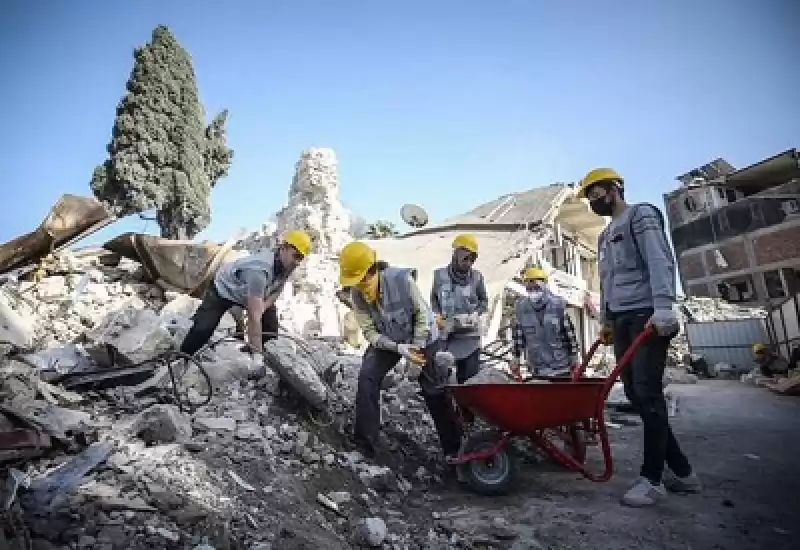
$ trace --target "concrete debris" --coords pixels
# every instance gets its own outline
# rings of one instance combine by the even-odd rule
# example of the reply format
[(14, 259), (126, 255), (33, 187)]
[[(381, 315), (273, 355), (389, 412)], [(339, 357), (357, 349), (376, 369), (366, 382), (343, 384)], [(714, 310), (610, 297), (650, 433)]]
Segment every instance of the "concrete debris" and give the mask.
[(494, 368), (484, 368), (478, 373), (466, 381), (464, 385), (487, 384), (514, 384), (518, 382), (513, 379), (510, 374)]
[(131, 433), (148, 444), (155, 444), (190, 441), (192, 435), (192, 427), (189, 419), (174, 406), (157, 404), (150, 407), (138, 415), (132, 422)]
[(265, 360), (279, 372), (281, 377), (297, 392), (303, 397), (314, 407), (318, 409), (323, 408), (328, 400), (328, 389), (322, 381), (317, 371), (312, 364), (313, 358), (299, 350), (297, 343), (287, 338), (282, 337), (268, 341), (264, 347)]
[(356, 525), (354, 529), (354, 543), (372, 547), (381, 547), (387, 535), (387, 527), (385, 523), (381, 518), (372, 517), (360, 520)]

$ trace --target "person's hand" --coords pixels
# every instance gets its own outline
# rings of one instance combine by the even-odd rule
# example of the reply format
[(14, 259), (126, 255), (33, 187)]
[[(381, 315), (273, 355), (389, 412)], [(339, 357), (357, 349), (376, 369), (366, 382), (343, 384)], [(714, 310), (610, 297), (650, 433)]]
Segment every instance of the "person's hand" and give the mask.
[(666, 337), (673, 336), (679, 332), (680, 328), (680, 323), (676, 312), (672, 308), (668, 309), (663, 309), (655, 310), (653, 314), (648, 321), (648, 325), (652, 326), (660, 336)]
[(521, 377), (521, 366), (519, 358), (513, 358), (510, 363), (510, 369), (512, 374), (515, 378), (520, 379)]
[(613, 344), (613, 332), (611, 326), (607, 324), (603, 324), (600, 329), (598, 336), (598, 340), (604, 345), (609, 345)]
[(419, 347), (411, 344), (398, 344), (397, 349), (398, 353), (412, 364), (419, 365), (424, 365), (426, 361), (424, 354)]
[(261, 368), (264, 364), (264, 358), (262, 353), (258, 352), (252, 352), (251, 355), (251, 366), (254, 368)]
[(435, 316), (435, 320), (437, 327), (439, 330), (443, 330), (445, 327), (446, 321), (445, 323), (445, 318), (440, 314), (436, 314)]

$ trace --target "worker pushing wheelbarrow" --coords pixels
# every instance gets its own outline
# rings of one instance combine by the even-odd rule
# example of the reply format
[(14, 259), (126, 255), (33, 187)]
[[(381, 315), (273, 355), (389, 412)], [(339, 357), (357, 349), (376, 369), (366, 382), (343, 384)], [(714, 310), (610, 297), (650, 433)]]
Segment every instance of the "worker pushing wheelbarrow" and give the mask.
[[(553, 460), (593, 481), (607, 481), (612, 477), (613, 465), (604, 411), (607, 396), (622, 371), (630, 362), (639, 345), (652, 334), (649, 328), (637, 337), (607, 378), (583, 378), (584, 370), (602, 341), (595, 342), (580, 365), (568, 377), (554, 378), (532, 377), (519, 383), (495, 384), (448, 385), (447, 389), (459, 409), (466, 409), (494, 427), (497, 431), (472, 433), (466, 440), (460, 453), (448, 461), (458, 467), (461, 475), (474, 491), (487, 495), (505, 494), (513, 485), (517, 468), (516, 458), (509, 448), (510, 441), (516, 437), (526, 437)], [(585, 465), (586, 441), (588, 436), (597, 436), (605, 464), (602, 471), (592, 471)], [(557, 445), (556, 440), (566, 436), (567, 444), (562, 448)]]

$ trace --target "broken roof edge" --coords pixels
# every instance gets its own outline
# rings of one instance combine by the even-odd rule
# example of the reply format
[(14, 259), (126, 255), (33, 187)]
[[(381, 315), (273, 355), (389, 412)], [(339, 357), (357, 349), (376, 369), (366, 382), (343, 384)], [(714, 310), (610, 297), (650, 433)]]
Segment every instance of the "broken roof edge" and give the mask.
[(550, 200), (551, 204), (547, 211), (537, 220), (531, 220), (524, 223), (500, 223), (487, 221), (479, 216), (472, 215), (469, 213), (447, 219), (439, 224), (416, 229), (400, 235), (395, 238), (402, 239), (420, 235), (451, 231), (494, 231), (498, 230), (513, 231), (518, 231), (546, 225), (551, 225), (556, 217), (560, 208), (567, 199), (575, 195), (576, 191), (573, 185), (566, 183), (561, 182), (525, 191), (503, 195), (493, 200), (483, 204), (470, 211), (471, 212), (484, 205), (510, 197), (520, 195), (538, 189), (542, 189), (550, 187), (560, 187), (559, 192)]

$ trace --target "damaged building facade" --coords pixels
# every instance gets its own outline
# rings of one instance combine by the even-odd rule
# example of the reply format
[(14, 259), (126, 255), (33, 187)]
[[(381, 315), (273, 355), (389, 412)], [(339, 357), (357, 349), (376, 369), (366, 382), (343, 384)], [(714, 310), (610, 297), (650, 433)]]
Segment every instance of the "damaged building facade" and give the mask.
[(522, 271), (530, 265), (541, 265), (549, 274), (549, 283), (553, 292), (565, 299), (584, 351), (594, 341), (597, 331), (595, 318), (599, 303), (599, 282), (596, 248), (597, 236), (605, 225), (604, 219), (593, 215), (584, 201), (576, 198), (574, 186), (560, 183), (504, 196), (479, 206), (469, 212), (414, 231), (395, 239), (383, 239), (371, 241), (380, 258), (392, 264), (417, 268), (420, 287), (425, 295), (429, 295), (434, 270), (450, 262), (452, 241), (458, 233), (469, 232), (477, 236), (480, 252), (475, 267), (483, 273), (489, 297), (489, 321), (484, 341), (489, 342), (509, 336), (500, 332), (508, 323), (509, 304), (516, 300), (522, 288), (517, 282)]
[(721, 158), (676, 178), (682, 183), (680, 187), (664, 196), (667, 216), (684, 292), (687, 296), (721, 298), (730, 302), (751, 305), (776, 306), (800, 291), (800, 156), (795, 148), (737, 171)]

